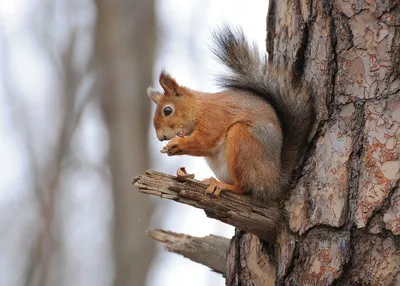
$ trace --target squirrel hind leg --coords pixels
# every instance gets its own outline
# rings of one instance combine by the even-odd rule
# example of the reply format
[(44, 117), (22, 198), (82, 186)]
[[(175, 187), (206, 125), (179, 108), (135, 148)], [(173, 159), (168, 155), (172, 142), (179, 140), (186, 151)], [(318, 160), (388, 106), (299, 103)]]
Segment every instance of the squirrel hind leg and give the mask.
[(238, 123), (230, 128), (225, 141), (226, 145), (226, 151), (228, 166), (237, 187), (243, 193), (252, 192), (255, 199), (263, 201), (274, 200), (281, 198), (283, 194), (280, 185), (280, 142), (275, 139), (276, 134), (268, 134), (263, 129), (251, 127), (245, 124)]

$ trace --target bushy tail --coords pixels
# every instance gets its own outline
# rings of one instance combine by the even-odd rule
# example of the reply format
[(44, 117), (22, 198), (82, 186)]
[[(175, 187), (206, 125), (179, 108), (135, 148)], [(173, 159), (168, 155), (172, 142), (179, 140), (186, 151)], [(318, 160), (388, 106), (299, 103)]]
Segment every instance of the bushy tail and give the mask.
[(222, 87), (240, 89), (249, 91), (265, 99), (272, 105), (276, 112), (280, 121), (284, 138), (283, 142), (281, 159), (282, 167), (282, 179), (287, 182), (291, 179), (294, 170), (298, 164), (303, 152), (306, 148), (308, 139), (314, 118), (314, 112), (313, 103), (310, 91), (304, 82), (299, 80), (294, 79), (290, 72), (277, 69), (267, 64), (266, 57), (261, 57), (259, 50), (254, 44), (250, 46), (241, 29), (232, 30), (229, 26), (225, 26), (213, 35), (216, 43), (216, 48), (212, 51), (221, 61), (225, 65), (229, 68), (229, 73), (218, 78), (218, 82)]

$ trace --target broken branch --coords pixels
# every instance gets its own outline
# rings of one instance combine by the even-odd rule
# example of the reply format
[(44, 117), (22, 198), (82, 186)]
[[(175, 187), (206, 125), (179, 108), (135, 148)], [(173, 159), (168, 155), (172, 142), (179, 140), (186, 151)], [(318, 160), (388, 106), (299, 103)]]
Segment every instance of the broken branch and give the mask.
[(158, 196), (162, 198), (168, 199), (203, 209), (208, 217), (216, 219), (234, 226), (240, 229), (254, 234), (266, 241), (273, 243), (276, 241), (276, 226), (281, 218), (278, 206), (271, 203), (267, 208), (255, 201), (249, 196), (239, 195), (228, 192), (223, 192), (220, 197), (214, 197), (205, 194), (207, 185), (200, 181), (188, 178), (185, 182), (178, 182), (177, 177), (150, 170), (144, 174), (133, 179), (132, 182), (138, 189), (141, 193)]
[(204, 265), (225, 276), (226, 274), (226, 256), (229, 248), (230, 240), (221, 236), (211, 235), (203, 237), (195, 237), (183, 234), (157, 229), (148, 231), (147, 234), (154, 239), (162, 243), (167, 251), (183, 255), (185, 257), (193, 261)]

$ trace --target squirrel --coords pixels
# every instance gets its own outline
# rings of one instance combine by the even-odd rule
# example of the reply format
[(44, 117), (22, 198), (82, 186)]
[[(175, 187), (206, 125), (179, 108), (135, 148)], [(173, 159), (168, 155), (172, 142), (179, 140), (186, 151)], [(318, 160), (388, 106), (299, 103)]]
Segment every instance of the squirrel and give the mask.
[(289, 186), (295, 170), (306, 149), (314, 118), (314, 107), (311, 92), (304, 81), (295, 78), (291, 72), (276, 68), (267, 62), (266, 57), (262, 58), (257, 47), (249, 44), (241, 28), (234, 29), (226, 26), (213, 35), (216, 46), (212, 51), (229, 70), (229, 74), (219, 76), (218, 81), (225, 90), (214, 93), (207, 93), (193, 90), (178, 84), (164, 69), (159, 76), (159, 82), (164, 92), (159, 92), (148, 87), (148, 96), (157, 104), (153, 121), (159, 141), (170, 140), (161, 152), (171, 156), (180, 155), (203, 156), (219, 180), (212, 178), (204, 180), (208, 183), (207, 194), (219, 196), (222, 190), (240, 194), (252, 193), (254, 198), (263, 202), (282, 200)]

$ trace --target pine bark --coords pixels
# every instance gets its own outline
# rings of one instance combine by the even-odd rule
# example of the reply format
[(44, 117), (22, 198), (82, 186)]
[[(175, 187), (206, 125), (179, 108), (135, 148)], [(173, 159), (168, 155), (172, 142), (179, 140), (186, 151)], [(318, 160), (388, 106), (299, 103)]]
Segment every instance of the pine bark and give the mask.
[[(288, 225), (294, 239), (287, 240), (287, 247), (294, 243), (292, 255), (287, 256), (285, 268), (278, 260), (280, 255), (266, 251), (271, 245), (257, 239), (254, 235), (238, 232), (233, 239), (228, 257), (227, 285), (333, 285), (400, 285), (400, 153), (400, 1), (355, 1), (290, 0), (284, 1), (270, 0), (267, 22), (267, 48), (270, 64), (292, 69), (297, 77), (305, 79), (312, 87), (317, 108), (317, 124), (313, 132), (312, 149), (299, 178), (285, 205), (288, 217)], [(260, 267), (265, 264), (265, 260), (271, 260), (276, 266), (276, 280), (271, 282), (260, 281)], [(247, 262), (254, 255), (258, 256), (256, 265)]]

